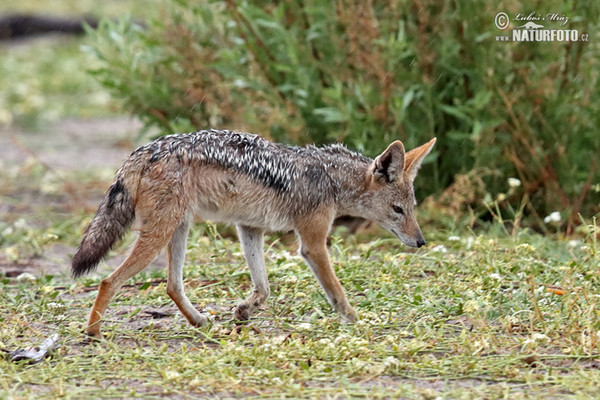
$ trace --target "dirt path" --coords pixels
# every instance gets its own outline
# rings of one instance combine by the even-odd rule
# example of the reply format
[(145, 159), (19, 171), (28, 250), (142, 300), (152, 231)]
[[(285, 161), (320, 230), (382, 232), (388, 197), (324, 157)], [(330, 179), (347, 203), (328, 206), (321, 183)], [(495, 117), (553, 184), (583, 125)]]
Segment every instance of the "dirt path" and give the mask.
[(17, 128), (0, 128), (0, 169), (6, 168), (12, 165), (24, 163), (30, 157), (38, 157), (40, 161), (55, 170), (78, 170), (112, 166), (116, 168), (132, 149), (134, 139), (142, 125), (139, 121), (124, 116), (110, 119), (73, 119), (43, 126), (37, 131), (27, 131)]
[[(32, 224), (37, 224), (31, 221), (32, 216), (37, 219), (49, 210), (66, 213), (75, 208), (95, 209), (103, 190), (88, 190), (84, 187), (78, 188), (78, 182), (73, 183), (79, 205), (73, 206), (73, 193), (46, 195), (34, 178), (28, 179), (27, 165), (32, 163), (40, 165), (51, 175), (60, 176), (84, 176), (86, 172), (95, 173), (100, 169), (114, 171), (135, 146), (135, 139), (141, 126), (139, 121), (123, 116), (110, 119), (71, 119), (43, 126), (35, 132), (13, 127), (0, 128), (0, 177), (4, 176), (4, 181), (11, 183), (0, 190), (0, 221), (14, 221), (22, 218)], [(59, 244), (45, 248), (41, 256), (12, 261), (4, 249), (0, 248), (0, 274), (15, 276), (26, 271), (36, 276), (66, 274), (68, 263), (76, 248)], [(110, 262), (117, 263), (124, 256), (120, 255)]]

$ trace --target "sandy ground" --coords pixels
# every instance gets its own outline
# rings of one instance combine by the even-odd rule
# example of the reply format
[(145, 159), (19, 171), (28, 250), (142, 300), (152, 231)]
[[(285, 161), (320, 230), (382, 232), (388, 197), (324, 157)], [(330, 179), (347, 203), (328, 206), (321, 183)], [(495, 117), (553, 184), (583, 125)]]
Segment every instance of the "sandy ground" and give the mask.
[[(125, 116), (120, 116), (110, 119), (72, 119), (42, 126), (34, 132), (14, 127), (0, 128), (0, 172), (6, 172), (27, 164), (33, 159), (55, 174), (62, 175), (76, 174), (94, 171), (103, 168), (109, 171), (116, 170), (125, 157), (136, 147), (135, 139), (142, 125), (139, 121)], [(9, 261), (4, 252), (0, 249), (0, 272), (14, 277), (23, 272), (29, 272), (36, 276), (67, 274), (69, 262), (75, 249), (70, 247), (58, 244), (45, 249), (42, 256), (19, 260), (15, 262)], [(4, 201), (0, 198), (0, 219), (9, 218), (13, 220), (21, 214), (26, 220), (28, 214), (40, 212), (40, 208), (47, 207), (69, 211), (73, 196), (45, 196), (36, 190), (17, 193), (3, 192), (5, 199), (12, 198), (12, 202)], [(88, 193), (84, 190), (78, 193), (78, 200), (85, 209), (94, 210), (99, 201), (99, 193)], [(118, 265), (125, 255), (120, 255), (108, 261), (111, 266)], [(109, 270), (107, 265), (103, 265), (98, 272), (105, 273)], [(18, 204), (14, 204), (14, 199), (18, 199)]]
[(133, 141), (142, 125), (139, 121), (125, 116), (108, 119), (97, 119), (85, 120), (73, 119), (43, 126), (39, 131), (32, 132), (10, 127), (0, 128), (0, 167), (22, 163), (32, 156), (38, 157), (42, 162), (56, 170), (78, 170), (111, 166), (117, 167), (133, 148)]

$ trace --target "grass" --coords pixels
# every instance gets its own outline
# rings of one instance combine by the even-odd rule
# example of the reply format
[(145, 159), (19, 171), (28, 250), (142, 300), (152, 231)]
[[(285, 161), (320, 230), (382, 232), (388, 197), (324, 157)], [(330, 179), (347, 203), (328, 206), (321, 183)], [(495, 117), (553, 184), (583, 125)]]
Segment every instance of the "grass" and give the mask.
[[(0, 43), (0, 126), (16, 123), (29, 128), (37, 128), (41, 125), (69, 117), (87, 118), (94, 117), (105, 117), (114, 111), (114, 103), (106, 90), (87, 73), (88, 69), (96, 67), (94, 58), (82, 51), (81, 47), (85, 42), (85, 38), (73, 36), (52, 35), (45, 37), (35, 37), (31, 40), (21, 40)], [(140, 18), (151, 10), (160, 6), (159, 2), (151, 0), (139, 0), (124, 2), (96, 2), (89, 0), (55, 0), (51, 1), (35, 0), (26, 0), (17, 2), (4, 2), (0, 7), (0, 14), (17, 13), (36, 13), (43, 16), (54, 15), (80, 18), (87, 15), (115, 17), (131, 14), (135, 18)]]
[[(220, 236), (213, 225), (199, 225), (194, 229), (187, 252), (186, 289), (191, 301), (213, 319), (211, 326), (196, 329), (188, 325), (165, 293), (166, 269), (152, 269), (137, 276), (112, 302), (104, 324), (105, 342), (87, 344), (81, 329), (94, 298), (101, 274), (73, 281), (64, 273), (20, 281), (10, 277), (0, 280), (0, 348), (12, 350), (40, 343), (52, 333), (59, 332), (62, 345), (52, 358), (33, 366), (0, 360), (0, 398), (107, 398), (122, 397), (165, 398), (238, 397), (279, 398), (315, 397), (422, 398), (592, 398), (599, 389), (599, 260), (595, 240), (566, 242), (523, 232), (510, 236), (492, 233), (434, 238), (427, 249), (409, 253), (393, 238), (357, 238), (338, 231), (333, 237), (331, 250), (338, 274), (361, 318), (355, 325), (342, 325), (327, 303), (310, 272), (290, 246), (273, 236), (265, 254), (273, 293), (265, 308), (247, 324), (238, 325), (233, 321), (231, 308), (250, 291), (250, 279), (237, 241)], [(155, 310), (163, 313), (158, 320), (150, 316)]]
[[(5, 124), (18, 123), (27, 127), (35, 127), (46, 122), (53, 122), (68, 117), (81, 117), (86, 118), (109, 115), (110, 98), (104, 89), (100, 88), (86, 72), (82, 65), (90, 65), (91, 61), (79, 48), (81, 42), (79, 38), (54, 37), (38, 38), (32, 42), (0, 48), (0, 84), (3, 88), (0, 98), (0, 125)], [(32, 53), (37, 56), (32, 62)]]
[(158, 7), (161, 1), (153, 0), (136, 0), (124, 2), (115, 1), (105, 2), (99, 2), (91, 0), (22, 0), (18, 2), (5, 2), (0, 5), (0, 13), (36, 13), (46, 15), (70, 16), (93, 15), (97, 16), (101, 15), (105, 16), (116, 17), (124, 14), (138, 16), (144, 15), (150, 9)]

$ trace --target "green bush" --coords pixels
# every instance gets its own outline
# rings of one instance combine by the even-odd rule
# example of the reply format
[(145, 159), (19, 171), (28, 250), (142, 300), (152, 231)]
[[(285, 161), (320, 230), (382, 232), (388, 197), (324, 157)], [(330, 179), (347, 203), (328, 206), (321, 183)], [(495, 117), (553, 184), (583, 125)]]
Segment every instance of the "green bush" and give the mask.
[[(141, 118), (149, 126), (158, 126), (166, 133), (214, 127), (247, 130), (289, 143), (340, 141), (373, 157), (394, 139), (402, 139), (409, 149), (437, 135), (438, 143), (416, 183), (423, 193), (440, 192), (454, 181), (456, 175), (477, 176), (500, 210), (512, 217), (521, 203), (530, 205), (523, 211), (539, 220), (552, 211), (561, 211), (569, 229), (578, 221), (578, 212), (588, 217), (600, 211), (597, 158), (600, 153), (598, 105), (600, 92), (598, 85), (600, 6), (594, 2), (548, 1), (536, 11), (569, 15), (568, 27), (590, 35), (589, 42), (497, 43), (495, 36), (503, 33), (494, 26), (494, 16), (502, 10), (512, 15), (534, 11), (516, 2), (485, 4), (475, 1), (339, 1), (265, 2), (172, 0), (142, 27), (124, 19), (117, 23), (104, 21), (97, 31), (88, 31), (93, 43), (89, 48), (104, 65), (92, 73), (122, 101), (123, 107)], [(508, 177), (520, 178), (522, 185), (506, 194)], [(479, 196), (467, 206), (486, 211)]]

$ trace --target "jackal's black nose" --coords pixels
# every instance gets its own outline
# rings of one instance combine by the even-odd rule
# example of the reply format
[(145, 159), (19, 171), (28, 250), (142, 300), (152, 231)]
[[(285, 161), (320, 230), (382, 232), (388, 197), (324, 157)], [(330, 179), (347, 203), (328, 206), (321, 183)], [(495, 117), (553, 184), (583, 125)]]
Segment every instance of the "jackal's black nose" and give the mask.
[(418, 239), (416, 245), (419, 248), (425, 245), (426, 243), (425, 239)]

